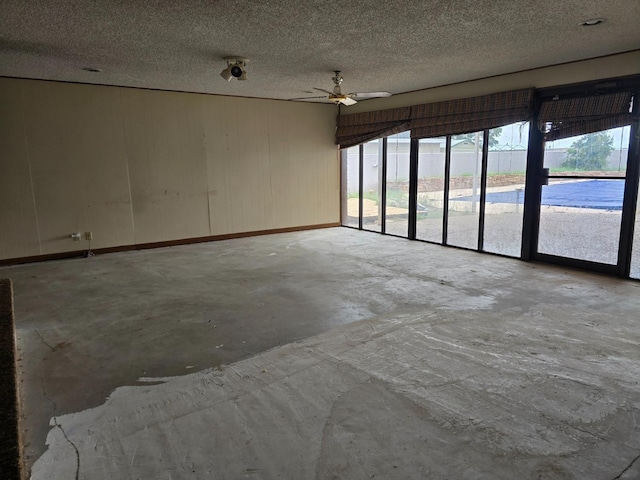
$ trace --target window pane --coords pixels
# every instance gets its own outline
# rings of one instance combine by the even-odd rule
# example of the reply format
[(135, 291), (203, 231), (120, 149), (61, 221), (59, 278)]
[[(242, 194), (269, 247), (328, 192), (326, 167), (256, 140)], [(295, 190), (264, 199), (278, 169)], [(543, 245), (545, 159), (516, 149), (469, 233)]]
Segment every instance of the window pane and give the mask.
[(387, 144), (387, 158), (386, 203), (385, 207), (386, 217), (386, 233), (406, 237), (408, 236), (408, 203), (409, 181), (409, 165), (410, 139), (408, 135), (401, 134), (388, 137)]
[(640, 279), (640, 196), (639, 194), (637, 206), (635, 222), (634, 235), (631, 264), (630, 277), (633, 278)]
[(542, 194), (538, 251), (542, 253), (602, 263), (609, 264), (617, 264), (623, 195), (625, 180), (589, 180), (577, 179), (569, 180), (555, 179), (543, 187)]
[[(545, 145), (545, 165), (550, 171), (549, 185), (543, 186), (538, 251), (542, 253), (614, 265), (617, 264), (623, 194), (624, 190), (630, 127), (622, 127), (549, 142)], [(561, 178), (568, 175), (583, 177), (576, 179)], [(593, 177), (605, 177), (613, 179), (598, 179)]]
[(375, 140), (364, 144), (363, 175), (363, 229), (381, 232), (382, 206), (380, 202), (381, 194), (381, 183), (380, 178), (382, 170), (382, 140)]
[(550, 169), (550, 175), (571, 175), (624, 177), (626, 173), (626, 164), (628, 153), (630, 127), (626, 126), (609, 130), (562, 139), (545, 143), (544, 167)]
[(359, 227), (359, 147), (355, 146), (346, 150), (346, 166), (342, 169), (345, 175), (343, 197), (343, 202), (346, 202), (346, 209), (343, 210), (343, 215), (342, 224), (346, 226)]
[(482, 158), (482, 146), (483, 136), (482, 132), (473, 133), (453, 136), (451, 144), (451, 157), (448, 208), (448, 227), (447, 244), (472, 249), (477, 249), (479, 224), (479, 211), (480, 181)]
[(417, 223), (416, 239), (442, 243), (442, 232), (444, 197), (444, 177), (446, 146), (446, 137), (423, 139), (419, 140), (418, 173)]
[(521, 244), (525, 179), (529, 127), (529, 123), (518, 123), (494, 129), (489, 131), (489, 149), (487, 167), (487, 186), (484, 227), (483, 247), (484, 251), (517, 257), (521, 256)]

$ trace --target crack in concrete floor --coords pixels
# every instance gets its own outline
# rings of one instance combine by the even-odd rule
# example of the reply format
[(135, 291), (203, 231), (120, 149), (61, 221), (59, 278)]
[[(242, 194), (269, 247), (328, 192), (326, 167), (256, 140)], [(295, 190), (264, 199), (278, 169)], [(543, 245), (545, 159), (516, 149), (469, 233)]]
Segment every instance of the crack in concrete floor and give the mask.
[[(15, 281), (18, 330), (26, 412), (33, 463), (45, 450), (35, 441), (51, 427), (49, 447), (40, 463), (64, 446), (69, 477), (77, 464), (66, 440), (72, 440), (83, 460), (80, 478), (110, 478), (99, 471), (89, 472), (84, 453), (122, 459), (125, 464), (149, 463), (155, 452), (140, 450), (144, 444), (182, 448), (168, 443), (162, 421), (141, 422), (122, 399), (163, 398), (140, 409), (141, 418), (148, 409), (167, 409), (174, 422), (190, 416), (177, 414), (179, 404), (211, 395), (221, 400), (206, 407), (201, 423), (208, 426), (213, 417), (224, 425), (227, 399), (218, 396), (232, 386), (240, 396), (261, 387), (260, 395), (280, 396), (284, 405), (265, 403), (287, 418), (287, 404), (299, 397), (287, 384), (308, 374), (312, 357), (349, 367), (333, 375), (335, 385), (359, 372), (375, 379), (377, 387), (394, 396), (411, 419), (415, 402), (426, 402), (432, 418), (424, 429), (443, 434), (451, 444), (462, 441), (465, 448), (499, 448), (510, 443), (516, 460), (525, 454), (524, 472), (546, 471), (547, 478), (570, 478), (570, 472), (580, 472), (582, 478), (605, 478), (628, 467), (621, 480), (635, 471), (638, 462), (631, 461), (640, 446), (628, 433), (637, 431), (634, 414), (640, 402), (633, 374), (640, 376), (636, 319), (640, 316), (640, 289), (637, 283), (342, 229), (279, 235), (4, 269)], [(90, 415), (93, 410), (133, 416), (131, 422), (145, 426), (126, 435)], [(327, 409), (333, 404), (326, 396), (336, 386), (326, 382), (327, 389), (298, 400), (301, 412), (321, 400)], [(590, 476), (579, 463), (592, 457), (609, 466), (605, 476)], [(53, 428), (40, 390), (29, 383), (43, 381), (49, 397), (57, 402)], [(249, 469), (229, 451), (230, 478), (237, 478)], [(376, 422), (351, 406), (355, 429)], [(547, 443), (569, 457), (542, 461)], [(334, 450), (376, 462), (347, 443)], [(287, 344), (283, 360), (259, 352)], [(266, 355), (273, 365), (246, 372), (250, 362), (263, 362)], [(167, 388), (194, 392), (195, 398), (172, 397)], [(270, 428), (278, 427), (255, 413), (250, 402), (248, 415)], [(500, 478), (501, 463), (496, 459), (496, 470), (472, 478)], [(215, 443), (218, 437), (198, 424), (192, 428)], [(190, 430), (178, 422), (184, 445), (191, 445)], [(252, 455), (269, 448), (269, 441), (254, 441)], [(301, 344), (316, 356), (289, 355)], [(287, 361), (298, 365), (287, 378), (273, 374), (290, 368)], [(259, 469), (262, 479), (273, 478), (273, 467)], [(334, 336), (305, 338), (337, 328)], [(415, 464), (409, 470), (418, 476), (425, 465)], [(344, 325), (364, 318), (354, 331)], [(396, 467), (386, 478), (403, 475)], [(314, 392), (314, 377), (304, 386)], [(502, 418), (505, 424), (492, 425), (491, 420)], [(436, 450), (434, 460), (447, 461)], [(396, 421), (411, 431), (404, 418)], [(297, 445), (281, 441), (294, 452)], [(337, 423), (335, 432), (347, 435)], [(291, 424), (293, 434), (302, 427)]]

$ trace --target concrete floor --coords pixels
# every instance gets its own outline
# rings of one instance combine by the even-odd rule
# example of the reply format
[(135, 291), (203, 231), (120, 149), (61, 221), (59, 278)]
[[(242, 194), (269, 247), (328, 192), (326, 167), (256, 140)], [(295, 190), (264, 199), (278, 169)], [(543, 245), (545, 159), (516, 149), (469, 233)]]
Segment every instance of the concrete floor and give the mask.
[(335, 228), (1, 268), (0, 276), (14, 280), (24, 435), (28, 466), (34, 479), (99, 478), (401, 479), (640, 479), (640, 282), (622, 280), (342, 228)]

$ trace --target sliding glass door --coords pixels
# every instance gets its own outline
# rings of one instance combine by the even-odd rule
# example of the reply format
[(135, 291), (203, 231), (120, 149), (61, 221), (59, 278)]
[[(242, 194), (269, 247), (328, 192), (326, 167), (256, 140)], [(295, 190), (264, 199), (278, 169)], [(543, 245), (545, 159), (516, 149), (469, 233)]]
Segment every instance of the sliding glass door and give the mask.
[(418, 164), (416, 228), (416, 239), (469, 249), (516, 257), (521, 255), (528, 134), (529, 122), (519, 122), (498, 128), (443, 137), (420, 139), (418, 143)]
[(443, 244), (443, 217), (447, 200), (445, 196), (445, 173), (447, 140), (446, 136), (436, 138), (420, 139), (418, 143), (418, 167), (416, 227), (416, 239)]
[(382, 186), (383, 182), (382, 175), (382, 150), (383, 140), (379, 139), (363, 144), (362, 173), (362, 229), (377, 232), (382, 232), (383, 213), (382, 192)]
[[(640, 140), (637, 105), (634, 114), (630, 110), (634, 92), (624, 87), (609, 93), (592, 95), (546, 92), (539, 97), (540, 105), (533, 122), (525, 121), (474, 131), (430, 137), (447, 131), (447, 126), (420, 120), (438, 112), (440, 108), (417, 108), (417, 129), (373, 140), (342, 151), (343, 192), (342, 223), (346, 226), (438, 244), (520, 258), (578, 267), (626, 277), (640, 278), (640, 207), (638, 203), (638, 185), (640, 181)], [(474, 102), (463, 103), (470, 111), (468, 121), (450, 124), (451, 132), (478, 125)], [(513, 114), (510, 121), (523, 116)]]
[(409, 165), (411, 140), (408, 132), (368, 142), (342, 151), (342, 225), (382, 233), (404, 237), (408, 237), (409, 217)]
[(567, 259), (613, 266), (618, 266), (623, 207), (626, 181), (630, 126), (574, 136), (560, 140), (546, 143), (544, 151), (544, 162), (545, 174), (542, 179), (537, 250), (539, 259), (549, 261)]
[(351, 227), (358, 228), (360, 224), (360, 200), (361, 196), (360, 191), (360, 164), (359, 145), (342, 151), (342, 194), (341, 198), (342, 206), (342, 225)]
[(483, 227), (483, 251), (514, 257), (520, 257), (521, 251), (527, 159), (529, 131), (529, 123), (522, 122), (490, 130), (487, 167), (485, 206)]
[(409, 206), (410, 142), (409, 132), (387, 137), (386, 142), (386, 194), (385, 217), (385, 233), (397, 236), (407, 237), (409, 225)]

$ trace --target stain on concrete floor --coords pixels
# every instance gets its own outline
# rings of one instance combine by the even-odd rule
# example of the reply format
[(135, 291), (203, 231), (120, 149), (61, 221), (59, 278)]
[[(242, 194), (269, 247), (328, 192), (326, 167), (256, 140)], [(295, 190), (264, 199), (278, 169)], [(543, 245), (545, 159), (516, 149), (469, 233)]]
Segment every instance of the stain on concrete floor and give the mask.
[[(309, 465), (306, 452), (296, 465), (309, 475), (283, 478), (357, 478), (370, 472), (362, 464), (376, 464), (382, 478), (403, 478), (429, 470), (433, 478), (514, 478), (503, 458), (531, 478), (630, 478), (638, 471), (637, 417), (640, 284), (346, 229), (338, 228), (4, 268), (1, 273), (14, 279), (24, 416), (30, 466), (45, 452), (44, 438), (49, 434), (49, 448), (33, 470), (55, 464), (57, 478), (74, 478), (74, 444), (81, 459), (80, 478), (105, 478), (111, 468), (125, 468), (135, 450), (135, 464), (140, 478), (162, 478), (154, 468), (166, 464), (186, 478), (205, 478), (208, 467), (227, 472), (226, 478), (278, 478), (304, 426), (315, 463)], [(397, 438), (418, 434), (404, 427), (426, 423), (433, 438), (445, 438), (467, 458), (487, 457), (483, 471), (473, 462), (454, 467), (443, 460), (455, 451), (435, 442), (418, 457), (387, 472), (374, 456), (360, 452), (364, 447), (387, 451), (389, 442), (379, 434), (398, 424)], [(237, 437), (237, 422), (253, 422), (250, 456), (275, 459), (258, 466), (219, 447), (228, 436), (236, 447), (250, 438)], [(271, 438), (265, 433), (276, 426), (250, 406), (224, 396), (227, 388), (260, 397), (269, 418), (284, 418), (279, 437)], [(371, 423), (383, 400), (394, 407), (384, 416), (406, 415), (407, 422)], [(318, 460), (321, 449), (341, 450), (346, 460), (335, 465)], [(294, 389), (277, 373), (295, 366), (300, 384)], [(185, 402), (203, 407), (184, 415), (198, 417), (197, 425), (181, 424)], [(318, 417), (306, 427), (298, 421), (307, 409)], [(96, 457), (96, 452), (121, 459), (108, 466)], [(353, 445), (343, 443), (352, 428), (357, 432)], [(352, 426), (339, 414), (350, 407)], [(89, 412), (98, 412), (113, 423), (105, 423)], [(187, 455), (197, 471), (188, 473)], [(330, 425), (331, 435), (322, 440), (325, 426)], [(409, 324), (397, 329), (400, 318)], [(389, 451), (390, 459), (402, 453)]]

